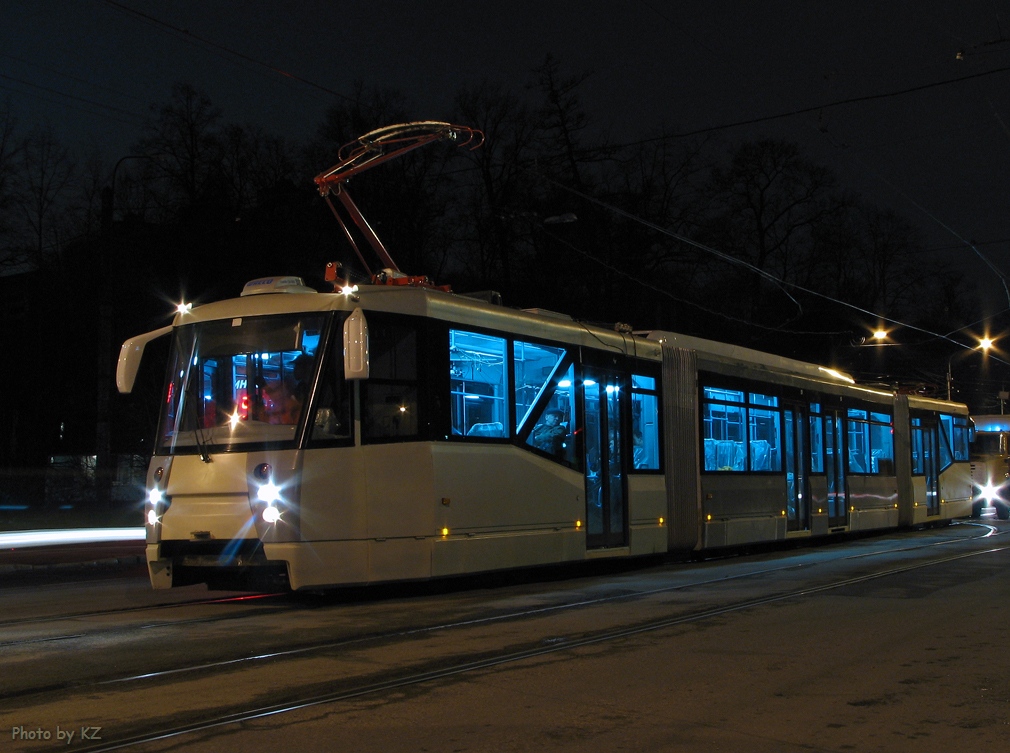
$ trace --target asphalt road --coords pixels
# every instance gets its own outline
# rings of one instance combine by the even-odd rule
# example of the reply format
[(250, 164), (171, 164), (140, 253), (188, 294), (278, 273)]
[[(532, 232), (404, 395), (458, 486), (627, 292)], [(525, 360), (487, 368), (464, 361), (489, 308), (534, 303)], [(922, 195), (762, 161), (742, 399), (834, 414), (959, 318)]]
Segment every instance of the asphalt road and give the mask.
[(968, 525), (732, 559), (589, 573), (565, 570), (563, 579), (522, 580), (505, 578), (445, 584), (340, 591), (323, 598), (233, 598), (194, 588), (152, 593), (138, 577), (0, 589), (0, 738), (9, 750), (101, 750), (132, 741), (132, 750), (255, 751), (297, 750), (418, 751), (893, 751), (1010, 750), (1010, 658), (1008, 653), (1010, 524)]

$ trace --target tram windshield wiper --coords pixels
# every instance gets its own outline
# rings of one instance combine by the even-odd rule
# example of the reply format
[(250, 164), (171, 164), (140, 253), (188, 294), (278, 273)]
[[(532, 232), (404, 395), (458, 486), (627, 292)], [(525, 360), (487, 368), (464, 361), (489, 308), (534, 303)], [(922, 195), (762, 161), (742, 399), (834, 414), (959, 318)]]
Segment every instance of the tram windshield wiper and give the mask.
[(187, 383), (185, 391), (187, 399), (187, 406), (184, 410), (191, 410), (193, 423), (193, 435), (201, 460), (206, 463), (211, 463), (212, 459), (208, 451), (208, 444), (203, 434), (199, 412), (196, 406), (198, 396), (196, 392), (194, 381), (190, 378), (191, 374), (187, 376)]

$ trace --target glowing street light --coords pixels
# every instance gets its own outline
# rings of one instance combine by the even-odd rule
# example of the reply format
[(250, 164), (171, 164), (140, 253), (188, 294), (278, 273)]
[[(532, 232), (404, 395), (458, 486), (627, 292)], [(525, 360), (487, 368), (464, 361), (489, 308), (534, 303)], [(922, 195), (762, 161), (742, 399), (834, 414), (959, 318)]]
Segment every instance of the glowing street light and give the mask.
[[(947, 371), (947, 400), (952, 400), (952, 371), (951, 373), (952, 360), (958, 353), (954, 353), (948, 358)], [(977, 349), (982, 351), (984, 355), (994, 346), (994, 340), (987, 335), (979, 339), (979, 343)]]

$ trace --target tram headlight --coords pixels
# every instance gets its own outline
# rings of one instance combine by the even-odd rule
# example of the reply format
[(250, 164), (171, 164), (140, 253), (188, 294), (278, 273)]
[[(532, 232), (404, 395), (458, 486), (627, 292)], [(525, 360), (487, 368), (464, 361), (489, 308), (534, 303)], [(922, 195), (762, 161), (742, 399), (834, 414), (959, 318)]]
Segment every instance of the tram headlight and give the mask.
[(159, 487), (154, 486), (148, 489), (147, 498), (149, 505), (147, 510), (145, 519), (147, 524), (153, 527), (160, 524), (162, 517), (171, 505), (171, 501)]
[(259, 505), (265, 505), (258, 511), (261, 518), (266, 524), (271, 525), (276, 524), (281, 518), (281, 511), (277, 505), (283, 503), (280, 487), (275, 484), (271, 481), (267, 481), (258, 487), (256, 495)]
[(268, 505), (272, 505), (281, 500), (280, 488), (272, 482), (267, 482), (259, 487), (256, 498)]
[[(148, 526), (156, 526), (162, 522), (162, 518), (166, 512), (172, 505), (172, 500), (169, 499), (159, 486), (154, 486), (147, 490), (147, 501), (148, 507), (144, 519)], [(155, 472), (156, 484), (161, 481), (164, 474), (164, 469), (160, 468)]]
[[(252, 471), (250, 480), (249, 497), (249, 502), (254, 518), (258, 525), (274, 526), (279, 523), (283, 524), (282, 518), (284, 514), (290, 510), (293, 499), (298, 497), (296, 488), (290, 488), (285, 494), (285, 487), (291, 482), (281, 479), (279, 484), (275, 479), (272, 466), (268, 463), (260, 463)], [(261, 528), (261, 535), (266, 532)]]

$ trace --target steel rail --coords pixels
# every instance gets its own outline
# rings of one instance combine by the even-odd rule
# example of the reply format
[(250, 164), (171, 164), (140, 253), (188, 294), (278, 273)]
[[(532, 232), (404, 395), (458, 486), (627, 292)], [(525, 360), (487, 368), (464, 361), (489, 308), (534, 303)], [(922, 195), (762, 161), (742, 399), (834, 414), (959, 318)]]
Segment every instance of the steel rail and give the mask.
[(30, 624), (44, 624), (93, 617), (100, 617), (169, 609), (179, 607), (188, 607), (214, 604), (257, 600), (288, 596), (282, 593), (273, 593), (269, 594), (248, 594), (236, 597), (218, 597), (214, 598), (186, 600), (174, 603), (166, 602), (156, 604), (107, 609), (83, 611), (38, 617), (27, 617), (5, 620), (0, 619), (0, 629), (11, 626)]
[[(275, 660), (372, 642), (378, 642), (427, 633), (501, 621), (525, 619), (557, 611), (587, 607), (610, 602), (646, 597), (652, 595), (814, 566), (849, 559), (859, 559), (969, 542), (1001, 534), (994, 526), (976, 524), (988, 529), (986, 533), (966, 538), (950, 538), (934, 542), (841, 556), (823, 562), (791, 564), (670, 586), (629, 592), (587, 600), (582, 600), (454, 622), (441, 623), (408, 630), (356, 636), (336, 641), (309, 644), (281, 651), (271, 652), (90, 682), (61, 684), (42, 688), (29, 688), (13, 694), (0, 694), (0, 699), (29, 696), (35, 693), (154, 679), (193, 672), (201, 672), (268, 660)], [(36, 619), (30, 618), (0, 622), (0, 626), (48, 623), (94, 616), (106, 616), (172, 608), (178, 606), (190, 607), (260, 598), (281, 597), (285, 594), (264, 594), (252, 596), (229, 597), (87, 612), (82, 612)], [(97, 631), (0, 642), (0, 648), (77, 639), (118, 632), (160, 628), (244, 618), (249, 615), (235, 613), (191, 619), (156, 622), (123, 628), (114, 626)]]
[[(783, 601), (808, 597), (846, 587), (968, 558), (1010, 550), (1009, 544), (976, 551), (959, 553), (847, 578), (829, 583), (801, 588), (675, 616), (582, 635), (559, 636), (543, 639), (532, 647), (495, 654), (375, 682), (344, 690), (336, 691), (230, 713), (161, 730), (154, 730), (116, 741), (75, 749), (89, 753), (115, 750), (291, 712), (320, 705), (334, 703), (465, 674), (556, 653), (618, 640), (636, 635), (709, 619)], [(628, 597), (624, 595), (608, 599), (588, 600), (588, 604)], [(781, 570), (796, 569), (791, 566), (776, 569)], [(419, 631), (404, 631), (405, 636)], [(474, 624), (480, 620), (458, 624)], [(675, 588), (691, 587), (684, 584)]]

